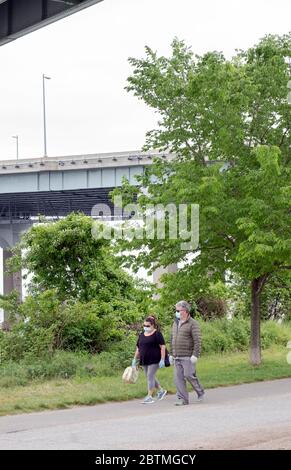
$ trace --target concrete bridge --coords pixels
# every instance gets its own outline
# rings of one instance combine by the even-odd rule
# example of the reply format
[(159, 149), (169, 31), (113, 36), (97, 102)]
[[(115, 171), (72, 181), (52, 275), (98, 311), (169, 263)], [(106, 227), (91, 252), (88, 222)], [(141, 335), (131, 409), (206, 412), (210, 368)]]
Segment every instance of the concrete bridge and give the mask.
[[(146, 167), (151, 164), (154, 158), (159, 158), (165, 161), (172, 158), (171, 154), (135, 151), (131, 152), (108, 153), (84, 155), (14, 160), (0, 160), (0, 247), (3, 251), (0, 269), (0, 278), (2, 270), (5, 273), (5, 264), (11, 255), (10, 250), (19, 240), (21, 233), (25, 231), (34, 223), (38, 222), (40, 216), (46, 216), (55, 219), (66, 215), (73, 211), (81, 211), (87, 215), (91, 215), (92, 208), (97, 204), (107, 204), (113, 209), (112, 204), (109, 199), (109, 192), (116, 187), (120, 187), (122, 183), (122, 178), (126, 177), (131, 184), (137, 184), (136, 176), (143, 174)], [(12, 275), (3, 275), (3, 286), (2, 291), (5, 295), (13, 289), (17, 289), (21, 295), (22, 278), (20, 273)], [(158, 278), (163, 271), (159, 270)]]
[(98, 203), (109, 203), (108, 194), (114, 187), (121, 186), (123, 177), (127, 178), (131, 184), (137, 183), (136, 176), (142, 174), (145, 167), (151, 163), (154, 157), (166, 159), (171, 156), (156, 153), (128, 152), (120, 152), (120, 153), (84, 155), (52, 158), (28, 159), (0, 161), (0, 222), (8, 222), (26, 220), (36, 217), (40, 214), (54, 217), (63, 216), (75, 210), (80, 210), (89, 215), (93, 206)]
[(0, 46), (18, 38), (35, 30), (43, 27), (62, 18), (102, 1), (103, 0), (15, 0), (0, 0)]

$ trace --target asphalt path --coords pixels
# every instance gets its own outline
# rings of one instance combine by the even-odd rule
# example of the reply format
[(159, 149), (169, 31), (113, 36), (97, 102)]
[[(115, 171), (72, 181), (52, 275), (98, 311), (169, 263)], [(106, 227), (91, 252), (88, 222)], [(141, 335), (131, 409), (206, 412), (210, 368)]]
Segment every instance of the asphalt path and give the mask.
[(291, 378), (279, 380), (212, 389), (206, 391), (206, 400), (202, 403), (194, 403), (195, 399), (194, 394), (190, 394), (191, 398), (189, 406), (174, 407), (175, 396), (171, 395), (158, 403), (143, 405), (140, 400), (109, 403), (92, 406), (76, 407), (69, 409), (0, 417), (0, 449), (68, 449), (115, 450), (144, 449), (148, 450), (161, 449), (167, 450), (176, 449), (186, 449), (190, 450), (207, 449), (291, 449)]

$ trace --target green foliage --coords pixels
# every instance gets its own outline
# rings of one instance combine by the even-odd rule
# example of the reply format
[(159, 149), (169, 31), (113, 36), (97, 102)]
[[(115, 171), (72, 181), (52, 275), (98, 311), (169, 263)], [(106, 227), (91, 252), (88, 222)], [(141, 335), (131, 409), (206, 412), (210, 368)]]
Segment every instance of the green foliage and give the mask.
[[(207, 322), (200, 322), (202, 334), (202, 347), (204, 353), (217, 353), (225, 351), (245, 351), (249, 348), (250, 327), (248, 319), (238, 318), (234, 318), (231, 320), (224, 319)], [(262, 348), (266, 349), (274, 345), (286, 347), (288, 341), (290, 341), (291, 335), (291, 329), (290, 324), (286, 323), (286, 325), (271, 321), (262, 322)]]
[(231, 320), (224, 319), (201, 323), (202, 336), (203, 340), (203, 351), (207, 353), (227, 351), (240, 351), (247, 350), (249, 345), (249, 337), (250, 329), (248, 320), (234, 318)]
[(236, 349), (236, 347), (231, 337), (230, 337), (221, 329), (220, 325), (218, 325), (214, 322), (206, 322), (201, 324), (202, 338), (202, 349), (203, 353), (210, 353), (221, 352), (225, 351), (228, 352)]
[(0, 367), (0, 387), (7, 388), (18, 386), (22, 386), (26, 385), (29, 381), (29, 379), (25, 369), (21, 363), (10, 361), (3, 364), (1, 360)]
[[(259, 298), (264, 286), (273, 275), (279, 273), (283, 277), (291, 265), (291, 254), (290, 181), (291, 107), (287, 102), (287, 84), (290, 79), (289, 61), (291, 56), (291, 35), (266, 36), (255, 46), (245, 51), (240, 51), (229, 61), (221, 53), (210, 52), (198, 57), (182, 42), (175, 39), (172, 44), (172, 57), (160, 57), (147, 46), (145, 59), (129, 59), (134, 71), (128, 79), (127, 90), (132, 92), (161, 115), (157, 129), (147, 133), (145, 148), (173, 151), (178, 156), (173, 161), (165, 163), (158, 159), (140, 178), (140, 187), (136, 189), (141, 211), (145, 213), (147, 204), (187, 204), (194, 203), (199, 205), (199, 244), (195, 250), (181, 251), (181, 239), (159, 239), (155, 237), (120, 241), (119, 250), (142, 249), (138, 256), (128, 256), (125, 261), (137, 267), (165, 266), (178, 262), (185, 263), (184, 276), (180, 273), (166, 280), (171, 287), (177, 279), (177, 285), (182, 285), (184, 279), (187, 291), (192, 284), (194, 293), (207, 289), (207, 283), (225, 282), (225, 275), (240, 277), (248, 285), (249, 295), (252, 288), (252, 316), (259, 316)], [(258, 349), (259, 331), (252, 330), (253, 350)], [(129, 184), (124, 187), (126, 196), (131, 194)], [(168, 305), (172, 296), (170, 287), (166, 287), (168, 294)], [(166, 222), (169, 231), (169, 217)]]
[(291, 291), (290, 287), (291, 283), (291, 272), (287, 271), (282, 277), (282, 273), (276, 273), (271, 277), (262, 294), (261, 306), (262, 314), (262, 318), (267, 319), (271, 319), (275, 320), (280, 319), (291, 319)]
[(15, 322), (17, 317), (19, 314), (19, 294), (17, 291), (13, 290), (7, 295), (0, 295), (0, 308), (6, 311), (6, 316), (7, 316), (11, 322)]
[(208, 297), (200, 297), (196, 303), (197, 307), (197, 311), (199, 312), (201, 316), (204, 320), (225, 317), (225, 316), (227, 312), (227, 307), (226, 302), (221, 299), (222, 298)]
[(45, 380), (55, 378), (62, 378), (67, 379), (71, 377), (100, 377), (113, 376), (117, 374), (130, 363), (135, 349), (137, 338), (135, 334), (131, 333), (127, 335), (123, 334), (123, 340), (115, 343), (107, 344), (108, 350), (94, 355), (84, 352), (56, 351), (50, 356), (45, 355), (41, 357), (33, 356), (29, 354), (23, 359), (16, 361), (14, 356), (9, 360), (5, 360), (1, 359), (0, 366), (0, 387), (9, 387), (26, 385), (30, 380)]
[[(123, 369), (130, 364), (135, 349), (137, 336), (134, 332), (123, 333), (123, 340), (107, 344), (107, 350), (97, 354), (90, 354), (86, 352), (56, 351), (51, 356), (35, 357), (28, 355), (22, 360), (3, 360), (0, 353), (0, 387), (8, 388), (26, 385), (32, 381), (42, 381), (50, 379), (66, 379), (75, 378), (81, 382), (90, 378), (119, 377)], [(231, 361), (230, 353), (237, 351), (244, 351), (248, 350), (250, 326), (248, 320), (235, 318), (231, 320), (215, 320), (206, 322), (200, 321), (202, 333), (203, 354), (199, 368), (208, 362), (207, 355), (211, 355), (215, 360)], [(264, 350), (270, 347), (281, 347), (285, 348), (291, 337), (291, 323), (280, 324), (269, 321), (262, 324), (262, 341)], [(169, 327), (165, 327), (163, 332), (167, 338), (167, 345), (169, 340), (168, 333)], [(223, 352), (227, 353), (222, 359), (219, 353)], [(208, 380), (212, 380), (212, 374), (208, 373)]]
[(38, 357), (50, 354), (53, 349), (53, 328), (37, 328), (28, 322), (21, 322), (14, 325), (11, 329), (11, 331), (3, 332), (0, 336), (0, 350), (1, 360), (18, 360), (26, 355), (30, 355), (33, 357)]
[[(0, 369), (0, 386), (7, 387), (21, 385), (25, 385), (32, 380), (45, 380), (55, 378), (69, 378), (77, 375), (82, 372), (83, 374), (87, 372), (87, 367), (91, 360), (90, 355), (83, 353), (77, 353), (57, 351), (50, 357), (45, 356), (40, 358), (28, 356), (23, 360), (15, 362), (16, 361), (8, 361), (1, 364)], [(86, 374), (89, 375), (90, 371)]]
[(0, 307), (5, 308), (11, 329), (4, 335), (0, 335), (0, 347), (3, 360), (18, 360), (23, 358), (51, 356), (56, 350), (100, 352), (106, 349), (110, 343), (121, 341), (127, 331), (128, 325), (138, 322), (147, 314), (150, 307), (151, 292), (149, 287), (133, 280), (119, 265), (117, 258), (112, 252), (108, 241), (93, 236), (94, 229), (93, 220), (85, 215), (73, 213), (55, 223), (43, 223), (32, 227), (22, 238), (10, 263), (10, 270), (27, 269), (32, 278), (29, 294), (23, 303), (19, 303), (17, 292), (0, 298)]
[(288, 341), (290, 341), (291, 337), (291, 333), (290, 328), (284, 328), (279, 324), (273, 321), (266, 321), (268, 322), (263, 322), (262, 327), (262, 338), (261, 336), (262, 343), (262, 347), (265, 349), (275, 344), (278, 345), (282, 345), (286, 346)]
[[(291, 285), (291, 273), (287, 269), (286, 271), (276, 272), (270, 277), (261, 295), (261, 318), (264, 320), (287, 320), (291, 314), (291, 291), (289, 286)], [(233, 284), (230, 289), (231, 309), (233, 315), (248, 318), (251, 307), (251, 304), (249, 296), (249, 286), (247, 282), (234, 276), (233, 279)]]
[[(157, 161), (141, 179), (141, 187), (148, 187), (148, 194), (140, 191), (139, 198), (141, 209), (148, 203), (179, 204), (192, 202), (200, 205), (200, 244), (197, 250), (200, 256), (195, 262), (196, 277), (211, 271), (215, 280), (223, 277), (226, 271), (230, 270), (249, 281), (285, 266), (290, 260), (290, 219), (288, 211), (290, 200), (290, 169), (288, 165), (290, 138), (291, 107), (287, 105), (286, 95), (289, 72), (287, 58), (291, 56), (291, 38), (290, 34), (280, 37), (270, 35), (248, 51), (241, 51), (230, 62), (216, 52), (194, 57), (192, 52), (183, 43), (175, 39), (172, 45), (172, 54), (171, 58), (159, 57), (150, 48), (146, 48), (146, 59), (129, 59), (134, 71), (128, 80), (128, 89), (162, 114), (158, 129), (147, 134), (147, 146), (163, 150), (167, 149), (177, 153), (177, 160), (167, 164)], [(153, 263), (165, 265), (185, 260), (187, 254), (180, 249), (180, 240), (145, 239), (121, 242), (122, 249), (148, 247), (137, 256), (128, 258), (133, 265), (150, 267)], [(227, 162), (227, 165), (206, 165), (206, 154), (209, 160)], [(129, 187), (125, 185), (125, 195), (131, 194)]]
[(17, 323), (13, 324), (8, 332), (1, 332), (0, 339), (1, 356), (3, 360), (15, 360), (30, 356), (35, 357), (41, 357), (52, 354), (56, 350), (61, 350), (99, 352), (105, 349), (112, 343), (122, 340), (129, 324), (140, 321), (142, 317), (135, 302), (127, 299), (113, 299), (109, 302), (95, 300), (86, 303), (69, 301), (64, 303), (58, 299), (57, 294), (54, 290), (41, 292), (38, 296), (30, 294), (19, 308), (19, 318)]
[(94, 232), (94, 223), (93, 219), (80, 213), (72, 213), (57, 222), (46, 222), (34, 226), (24, 234), (19, 245), (14, 249), (15, 254), (10, 263), (11, 270), (26, 269), (32, 277), (30, 284), (31, 292), (36, 292), (54, 289), (57, 293), (57, 297), (62, 300), (71, 298), (86, 302), (98, 298), (104, 301), (109, 301), (112, 297), (120, 299), (134, 297), (134, 288), (132, 279), (119, 267), (116, 257), (111, 253), (110, 241), (93, 236)]
[(114, 299), (109, 303), (93, 301), (91, 303), (83, 304), (79, 303), (74, 305), (69, 308), (72, 318), (76, 318), (77, 322), (69, 324), (65, 326), (62, 334), (62, 348), (73, 350), (85, 350), (93, 352), (99, 352), (105, 350), (111, 342), (121, 341), (123, 338), (128, 325), (142, 319), (136, 305), (131, 301)]
[(176, 304), (179, 299), (187, 299), (192, 307), (192, 313), (198, 314), (204, 319), (212, 319), (221, 317), (226, 315), (227, 311), (227, 304), (231, 294), (231, 290), (226, 284), (219, 280), (213, 283), (210, 276), (196, 276), (194, 263), (181, 270), (176, 273), (166, 274), (162, 277), (164, 284), (163, 288), (159, 289), (160, 298), (157, 304), (156, 309), (162, 319), (167, 323), (167, 319), (173, 310)]
[(204, 164), (206, 155), (211, 160), (243, 155), (247, 155), (253, 147), (259, 144), (278, 145), (286, 162), (289, 158), (291, 108), (287, 103), (287, 85), (290, 75), (288, 60), (291, 55), (291, 34), (279, 36), (266, 36), (255, 46), (245, 51), (240, 51), (229, 61), (220, 52), (208, 52), (202, 56), (196, 55), (183, 42), (175, 38), (172, 44), (172, 53), (170, 57), (160, 56), (149, 47), (145, 47), (146, 57), (142, 59), (129, 58), (133, 71), (128, 80), (127, 90), (131, 92), (160, 114), (158, 128), (147, 133), (146, 148), (169, 150), (184, 157), (194, 159), (199, 163)]

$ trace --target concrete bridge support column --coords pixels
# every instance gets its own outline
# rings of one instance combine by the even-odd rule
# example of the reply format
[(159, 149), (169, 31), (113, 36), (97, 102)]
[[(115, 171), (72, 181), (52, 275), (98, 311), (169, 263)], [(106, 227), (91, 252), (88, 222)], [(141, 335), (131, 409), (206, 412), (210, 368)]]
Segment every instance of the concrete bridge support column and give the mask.
[[(12, 257), (11, 249), (19, 240), (22, 232), (26, 231), (31, 227), (32, 223), (30, 221), (19, 223), (13, 223), (9, 222), (5, 223), (0, 223), (0, 248), (2, 248), (2, 252), (0, 258), (0, 280), (2, 279), (2, 283), (0, 282), (0, 294), (8, 295), (12, 290), (16, 290), (19, 295), (19, 300), (22, 300), (22, 274), (21, 272), (10, 274), (7, 273), (7, 264), (8, 260)], [(0, 323), (3, 321), (7, 321), (7, 315), (4, 311), (0, 311)]]
[[(171, 264), (166, 267), (160, 267), (156, 269), (153, 273), (153, 282), (158, 288), (162, 288), (163, 287), (163, 283), (161, 281), (161, 276), (164, 274), (174, 273), (177, 272), (178, 268), (176, 263), (172, 264)], [(156, 299), (159, 299), (159, 294), (154, 295), (155, 300)]]
[[(2, 295), (8, 295), (11, 291), (15, 290), (18, 292), (20, 302), (22, 299), (22, 273), (20, 272), (8, 274), (7, 266), (7, 262), (12, 256), (10, 249), (3, 249), (2, 254), (2, 262), (0, 268), (2, 272)], [(7, 313), (3, 311), (0, 317), (0, 324), (1, 322), (1, 316), (4, 323), (8, 320)]]
[(12, 257), (10, 250), (3, 250), (3, 274), (4, 272), (3, 279), (3, 291), (4, 295), (5, 295), (9, 294), (12, 290), (16, 290), (19, 294), (19, 299), (22, 300), (22, 276), (21, 271), (16, 273), (10, 274), (7, 273), (7, 264), (8, 260)]

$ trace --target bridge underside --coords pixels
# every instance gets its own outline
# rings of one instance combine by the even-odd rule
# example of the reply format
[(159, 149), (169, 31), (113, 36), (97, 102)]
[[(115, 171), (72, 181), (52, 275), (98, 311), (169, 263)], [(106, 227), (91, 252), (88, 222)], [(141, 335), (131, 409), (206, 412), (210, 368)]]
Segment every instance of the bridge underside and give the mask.
[(11, 41), (23, 35), (33, 31), (64, 17), (97, 3), (103, 0), (0, 0), (0, 45)]
[[(87, 215), (91, 215), (93, 207), (97, 204), (105, 204), (111, 208), (111, 213), (113, 217), (113, 206), (108, 193), (114, 189), (110, 187), (111, 188), (81, 189), (54, 191), (44, 191), (7, 194), (0, 194), (0, 221), (9, 221), (26, 220), (43, 215), (49, 217), (62, 217), (74, 211), (80, 211)], [(115, 215), (121, 217), (121, 212), (115, 209)], [(107, 217), (109, 214), (103, 214)]]

